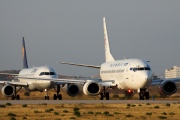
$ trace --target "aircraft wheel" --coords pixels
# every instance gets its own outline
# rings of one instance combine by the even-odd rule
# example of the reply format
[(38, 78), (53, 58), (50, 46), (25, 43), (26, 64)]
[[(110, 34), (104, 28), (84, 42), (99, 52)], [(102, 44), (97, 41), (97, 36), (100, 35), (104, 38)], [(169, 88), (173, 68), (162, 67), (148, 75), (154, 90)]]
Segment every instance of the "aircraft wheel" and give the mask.
[(58, 95), (54, 94), (54, 100), (57, 100), (57, 96)]
[(20, 100), (20, 96), (19, 93), (16, 97), (17, 100)]
[(141, 91), (139, 94), (139, 100), (144, 100), (144, 95)]
[(145, 95), (146, 100), (150, 99), (149, 98), (149, 92), (146, 92)]
[(106, 92), (105, 94), (106, 100), (109, 100), (109, 92)]
[(49, 100), (49, 96), (45, 96), (45, 100)]
[(139, 92), (139, 100), (142, 100), (141, 94)]
[(13, 94), (11, 97), (11, 100), (14, 100), (15, 98), (15, 96)]
[(47, 100), (49, 100), (49, 96), (47, 96)]
[(58, 96), (59, 100), (62, 100), (62, 95), (60, 93)]
[(102, 92), (101, 94), (100, 92), (100, 100), (103, 100), (103, 96), (104, 97)]

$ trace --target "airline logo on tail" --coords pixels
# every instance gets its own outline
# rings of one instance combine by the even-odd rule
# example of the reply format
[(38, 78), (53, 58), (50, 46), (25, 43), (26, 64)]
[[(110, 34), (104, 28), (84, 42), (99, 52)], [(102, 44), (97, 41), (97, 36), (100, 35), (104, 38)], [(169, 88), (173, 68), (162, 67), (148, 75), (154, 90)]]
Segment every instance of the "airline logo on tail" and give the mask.
[(24, 38), (23, 36), (22, 45), (22, 50), (23, 64), (23, 68), (28, 68), (27, 58), (26, 53), (26, 51)]

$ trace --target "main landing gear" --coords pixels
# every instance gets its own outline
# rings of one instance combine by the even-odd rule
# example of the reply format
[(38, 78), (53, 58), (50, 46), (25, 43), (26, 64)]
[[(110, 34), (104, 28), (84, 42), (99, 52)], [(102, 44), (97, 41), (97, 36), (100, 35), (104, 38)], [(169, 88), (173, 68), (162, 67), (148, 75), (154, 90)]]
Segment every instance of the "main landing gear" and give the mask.
[(149, 92), (146, 91), (146, 89), (140, 89), (139, 96), (139, 100), (144, 100), (144, 99), (148, 100), (149, 98)]
[(57, 100), (57, 98), (60, 100), (62, 100), (62, 95), (58, 93), (60, 93), (60, 85), (57, 85), (57, 89), (54, 88), (56, 92), (56, 94), (54, 94), (54, 100)]
[[(62, 95), (60, 93), (60, 85), (57, 85), (57, 88), (54, 88), (55, 92), (56, 90), (56, 94), (54, 94), (53, 99), (55, 100), (60, 99), (58, 100), (62, 100)], [(45, 91), (45, 100), (49, 100), (48, 90), (46, 88)]]
[(105, 96), (106, 100), (109, 100), (109, 92), (106, 92), (109, 87), (107, 87), (107, 90), (104, 86), (103, 89), (101, 93), (100, 94), (100, 100), (104, 100), (103, 99)]
[(18, 91), (15, 85), (15, 90), (14, 95), (11, 96), (11, 100), (16, 100), (14, 99), (19, 100), (20, 100), (20, 96), (21, 95), (17, 94), (18, 93), (21, 88), (22, 90), (22, 87), (19, 87)]

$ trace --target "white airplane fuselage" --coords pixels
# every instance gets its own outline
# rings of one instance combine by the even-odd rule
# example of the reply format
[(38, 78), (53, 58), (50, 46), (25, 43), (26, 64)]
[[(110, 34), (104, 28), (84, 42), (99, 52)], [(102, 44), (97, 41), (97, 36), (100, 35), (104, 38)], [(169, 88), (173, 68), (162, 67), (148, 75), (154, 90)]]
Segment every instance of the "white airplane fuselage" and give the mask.
[[(48, 80), (44, 80), (32, 79), (35, 78), (58, 78), (58, 77), (55, 71), (51, 68), (46, 66), (41, 66), (43, 67), (37, 67), (22, 69), (19, 73), (18, 77), (27, 77), (25, 78), (18, 78), (17, 80), (20, 82), (24, 82), (28, 83), (28, 86), (24, 88), (27, 90), (34, 91), (44, 91), (42, 90), (52, 88), (56, 85), (55, 82)], [(29, 79), (27, 78), (30, 77)]]
[(137, 90), (141, 88), (147, 88), (151, 85), (152, 77), (152, 71), (147, 62), (140, 59), (123, 59), (125, 60), (120, 60), (109, 62), (103, 63), (101, 66), (100, 72), (100, 76), (102, 80), (115, 80), (116, 84), (117, 84), (117, 88), (122, 89), (129, 90), (129, 89), (133, 90)]

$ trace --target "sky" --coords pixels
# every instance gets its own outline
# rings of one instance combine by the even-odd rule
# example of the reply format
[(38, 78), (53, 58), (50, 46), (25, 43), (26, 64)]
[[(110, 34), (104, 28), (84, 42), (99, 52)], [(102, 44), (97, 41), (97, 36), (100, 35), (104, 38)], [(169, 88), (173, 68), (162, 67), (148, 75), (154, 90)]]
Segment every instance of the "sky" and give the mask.
[(127, 58), (137, 58), (150, 61), (151, 66), (156, 75), (161, 76), (164, 74), (164, 70), (175, 65), (180, 65), (180, 0), (175, 0), (171, 1), (167, 0), (151, 0), (147, 1), (141, 0), (132, 1), (128, 0), (81, 0), (33, 0), (29, 1), (19, 0), (12, 1), (0, 0), (0, 70), (21, 70), (23, 66), (22, 53), (21, 54), (22, 38), (23, 36), (25, 38), (28, 62), (30, 67), (37, 66), (44, 66), (46, 65), (52, 67), (58, 74), (78, 76), (93, 76), (99, 74), (99, 70), (97, 69), (57, 64), (58, 61), (66, 62), (70, 62), (82, 64), (100, 65), (105, 61), (103, 33), (103, 17), (106, 18), (109, 40), (112, 54), (116, 60), (124, 59), (124, 55)]

